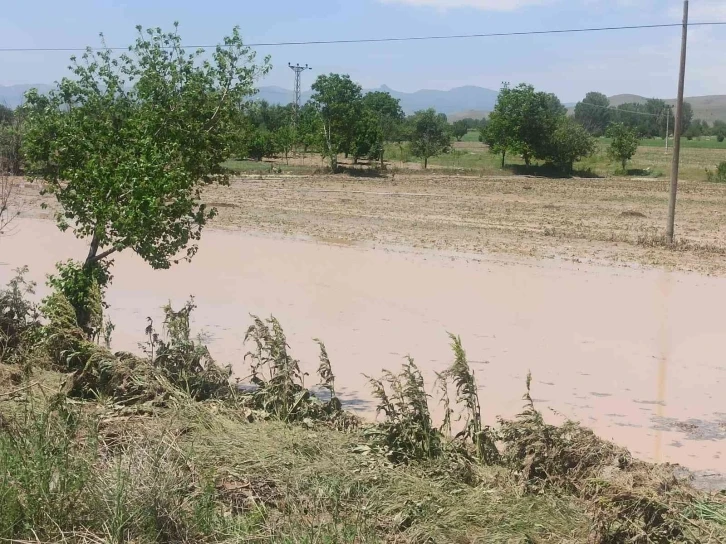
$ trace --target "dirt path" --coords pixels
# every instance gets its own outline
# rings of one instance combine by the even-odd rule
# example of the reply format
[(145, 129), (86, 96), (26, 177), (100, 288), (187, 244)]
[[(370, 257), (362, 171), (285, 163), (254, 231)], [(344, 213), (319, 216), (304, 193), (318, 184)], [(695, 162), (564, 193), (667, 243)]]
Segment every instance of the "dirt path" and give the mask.
[[(199, 305), (194, 325), (210, 334), (212, 352), (220, 362), (231, 362), (238, 375), (245, 376), (243, 336), (251, 313), (278, 316), (286, 330), (293, 352), (312, 374), (318, 363), (314, 336), (325, 340), (347, 405), (370, 414), (374, 410), (363, 373), (378, 375), (383, 368), (397, 369), (407, 353), (414, 357), (432, 386), (433, 371), (445, 368), (451, 360), (446, 331), (460, 334), (482, 387), (483, 409), (488, 418), (515, 415), (521, 406), (525, 375), (530, 369), (534, 377), (533, 394), (539, 407), (554, 418), (549, 410), (577, 419), (646, 459), (677, 462), (693, 469), (726, 472), (726, 418), (723, 310), (726, 305), (726, 279), (691, 274), (443, 252), (372, 249), (363, 245), (333, 245), (277, 236), (209, 230), (203, 236), (199, 253), (192, 264), (181, 264), (168, 271), (153, 271), (129, 252), (120, 255), (114, 267), (115, 280), (108, 294), (111, 318), (117, 325), (114, 341), (116, 349), (135, 349), (150, 315), (160, 322), (160, 307), (169, 300), (178, 306), (192, 293)], [(41, 283), (56, 261), (85, 253), (85, 246), (47, 221), (22, 219), (13, 236), (0, 238), (0, 282), (5, 283), (15, 265), (30, 264), (33, 278)]]

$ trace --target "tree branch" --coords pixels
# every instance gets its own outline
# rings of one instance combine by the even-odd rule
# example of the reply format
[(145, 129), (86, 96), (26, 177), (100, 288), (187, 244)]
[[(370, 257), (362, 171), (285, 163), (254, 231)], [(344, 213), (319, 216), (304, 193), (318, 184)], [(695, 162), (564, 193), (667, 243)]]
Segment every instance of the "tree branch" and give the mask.
[(117, 251), (118, 251), (117, 248), (111, 248), (95, 256), (88, 260), (87, 259), (87, 264), (93, 264), (100, 261), (105, 258)]

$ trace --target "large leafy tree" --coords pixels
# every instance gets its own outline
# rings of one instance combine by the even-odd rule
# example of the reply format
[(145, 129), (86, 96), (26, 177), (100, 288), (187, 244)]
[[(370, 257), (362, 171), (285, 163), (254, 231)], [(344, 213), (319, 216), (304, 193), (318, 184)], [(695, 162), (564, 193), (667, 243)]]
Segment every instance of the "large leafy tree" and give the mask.
[(348, 152), (351, 148), (355, 139), (355, 131), (362, 107), (361, 100), (361, 87), (352, 81), (348, 75), (332, 74), (326, 75), (320, 75), (312, 85), (313, 94), (310, 101), (319, 114), (322, 124), (322, 134), (323, 152), (330, 162), (330, 166), (333, 171), (337, 171), (337, 158), (339, 153)]
[(594, 136), (602, 136), (605, 132), (610, 123), (612, 111), (610, 108), (610, 102), (607, 96), (598, 92), (588, 92), (583, 100), (575, 105), (574, 117), (588, 132)]
[(201, 50), (186, 52), (176, 29), (168, 34), (157, 28), (144, 31), (140, 26), (135, 44), (117, 58), (110, 49), (86, 50), (81, 59), (72, 58), (72, 78), (65, 78), (47, 96), (31, 90), (26, 97), (27, 125), (24, 148), (32, 175), (45, 181), (47, 191), (55, 195), (62, 209), (56, 216), (60, 229), (72, 228), (77, 237), (90, 239), (85, 269), (118, 251), (131, 248), (154, 268), (167, 268), (183, 251), (188, 259), (193, 256), (204, 225), (216, 212), (200, 202), (201, 190), (207, 184), (228, 180), (220, 164), (227, 158), (236, 136), (234, 130), (245, 98), (254, 93), (254, 80), (269, 70), (269, 59), (256, 66), (254, 52), (244, 45), (237, 28), (208, 56)]
[(606, 134), (608, 138), (611, 138), (611, 142), (608, 148), (608, 154), (612, 159), (621, 162), (622, 170), (625, 171), (627, 163), (636, 152), (639, 144), (639, 140), (637, 132), (633, 129), (621, 123), (615, 123), (610, 126)]
[(450, 146), (450, 134), (447, 120), (445, 114), (437, 114), (435, 110), (432, 108), (426, 110), (415, 112), (410, 119), (410, 144), (413, 155), (423, 159), (423, 168), (427, 168), (429, 158), (435, 156), (448, 150)]
[(536, 91), (532, 85), (523, 84), (512, 89), (506, 82), (501, 89), (495, 109), (490, 115), (483, 139), (493, 153), (502, 153), (502, 166), (507, 152), (520, 153), (528, 166), (533, 158), (547, 158), (550, 147), (550, 138), (560, 119), (566, 114), (566, 109), (555, 95)]
[(363, 95), (363, 103), (364, 109), (369, 111), (374, 115), (379, 131), (381, 137), (377, 144), (376, 150), (382, 169), (384, 166), (384, 159), (385, 143), (397, 141), (401, 138), (402, 126), (405, 119), (404, 113), (400, 105), (400, 101), (391, 96), (389, 92), (375, 91)]
[(596, 147), (595, 140), (583, 126), (575, 120), (569, 117), (562, 117), (559, 122), (557, 127), (552, 135), (551, 142), (550, 160), (563, 171), (568, 174), (572, 174), (574, 162), (591, 155), (595, 152)]

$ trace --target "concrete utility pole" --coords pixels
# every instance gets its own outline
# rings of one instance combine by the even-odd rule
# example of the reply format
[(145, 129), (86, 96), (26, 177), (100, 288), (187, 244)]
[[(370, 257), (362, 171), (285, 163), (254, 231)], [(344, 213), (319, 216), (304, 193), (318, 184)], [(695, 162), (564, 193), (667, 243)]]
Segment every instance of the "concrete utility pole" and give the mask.
[(671, 177), (671, 184), (666, 235), (666, 240), (668, 244), (673, 244), (674, 240), (674, 228), (675, 214), (679, 169), (680, 145), (682, 126), (682, 114), (685, 76), (687, 45), (688, 19), (689, 1), (684, 0), (682, 38), (678, 92), (675, 117), (674, 142), (674, 146)]
[(295, 120), (296, 122), (299, 113), (301, 96), (300, 78), (301, 73), (306, 70), (310, 70), (313, 69), (306, 64), (303, 66), (298, 65), (300, 64), (293, 65), (288, 62), (288, 66), (293, 70), (295, 74), (294, 95)]

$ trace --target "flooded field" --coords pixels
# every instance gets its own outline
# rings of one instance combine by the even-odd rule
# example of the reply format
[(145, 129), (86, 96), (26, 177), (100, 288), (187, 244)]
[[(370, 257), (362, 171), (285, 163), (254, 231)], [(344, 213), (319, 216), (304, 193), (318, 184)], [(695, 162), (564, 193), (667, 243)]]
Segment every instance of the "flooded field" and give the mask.
[[(695, 470), (726, 471), (726, 419), (723, 309), (726, 305), (726, 278), (656, 269), (600, 266), (556, 258), (542, 260), (513, 255), (455, 252), (446, 249), (397, 249), (347, 236), (345, 229), (322, 231), (317, 239), (291, 230), (289, 236), (246, 230), (206, 230), (194, 262), (155, 272), (129, 251), (119, 256), (113, 269), (115, 279), (108, 293), (109, 314), (116, 326), (114, 349), (137, 350), (149, 315), (160, 324), (161, 306), (170, 300), (177, 306), (193, 294), (198, 307), (193, 324), (209, 336), (212, 353), (220, 363), (231, 363), (238, 377), (246, 377), (244, 333), (251, 320), (248, 314), (275, 315), (285, 328), (292, 351), (309, 372), (317, 367), (317, 348), (311, 339), (319, 337), (326, 343), (346, 406), (372, 416), (374, 411), (364, 373), (377, 376), (384, 367), (395, 371), (410, 353), (433, 386), (433, 373), (452, 362), (446, 331), (460, 335), (477, 374), (486, 418), (514, 415), (521, 408), (527, 370), (533, 373), (533, 398), (548, 418), (572, 417), (645, 459), (676, 462)], [(51, 221), (27, 218), (19, 221), (12, 236), (0, 237), (0, 282), (5, 283), (16, 266), (29, 264), (32, 278), (42, 284), (56, 261), (85, 256), (85, 244), (59, 232)]]

